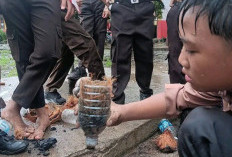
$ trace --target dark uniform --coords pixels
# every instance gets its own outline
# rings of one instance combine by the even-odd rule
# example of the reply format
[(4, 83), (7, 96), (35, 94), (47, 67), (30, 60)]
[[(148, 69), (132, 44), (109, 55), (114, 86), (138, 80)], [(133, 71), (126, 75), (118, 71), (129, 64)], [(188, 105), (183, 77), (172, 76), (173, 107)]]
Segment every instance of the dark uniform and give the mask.
[(133, 48), (134, 55), (136, 75), (135, 74), (136, 80), (140, 88), (140, 100), (150, 96), (154, 92), (150, 88), (150, 84), (153, 68), (153, 46), (154, 24), (153, 26), (154, 18), (153, 14), (154, 12), (154, 4), (149, 0), (115, 0), (111, 8), (111, 24), (113, 40), (111, 47), (112, 71), (112, 75), (117, 78), (116, 82), (113, 85), (113, 90), (114, 96), (113, 101), (119, 104), (125, 104), (125, 96), (124, 91), (127, 85), (130, 78), (131, 68), (131, 58), (132, 50)]
[(178, 28), (178, 23), (179, 9), (181, 4), (180, 2), (176, 2), (173, 7), (168, 11), (166, 22), (167, 20), (168, 36), (168, 49), (169, 47), (168, 59), (169, 71), (170, 83), (179, 83), (183, 84), (186, 83), (184, 76), (184, 75), (182, 72), (182, 67), (180, 63), (178, 61), (179, 56), (181, 52), (182, 46), (183, 45), (179, 37)]
[(42, 86), (47, 79), (58, 58), (60, 57), (61, 41), (61, 35), (60, 4), (60, 0), (38, 0), (34, 1), (22, 0), (0, 0), (0, 9), (3, 15), (6, 22), (7, 28), (7, 37), (11, 50), (12, 55), (15, 61), (19, 79), (19, 83), (14, 92), (12, 98), (16, 103), (25, 108), (40, 108), (45, 105), (44, 96), (44, 91)]
[(98, 48), (99, 53), (101, 57), (101, 59), (103, 59), (104, 53), (104, 47), (106, 34), (107, 24), (107, 18), (103, 18), (102, 15), (105, 5), (101, 0), (83, 0), (83, 3), (81, 9), (81, 15), (80, 15), (82, 19), (81, 23), (84, 28), (93, 38)]
[(61, 58), (58, 60), (47, 82), (46, 89), (46, 91), (53, 92), (60, 88), (62, 85), (74, 61), (74, 55), (75, 55), (82, 61), (82, 65), (88, 68), (89, 73), (93, 74), (94, 79), (99, 79), (103, 77), (105, 75), (102, 61), (97, 51), (97, 48), (94, 41), (90, 35), (82, 28), (78, 20), (74, 18), (69, 19), (71, 20), (65, 21), (64, 18), (66, 13), (62, 11), (61, 16), (62, 21), (61, 23), (63, 35), (62, 39), (63, 43)]

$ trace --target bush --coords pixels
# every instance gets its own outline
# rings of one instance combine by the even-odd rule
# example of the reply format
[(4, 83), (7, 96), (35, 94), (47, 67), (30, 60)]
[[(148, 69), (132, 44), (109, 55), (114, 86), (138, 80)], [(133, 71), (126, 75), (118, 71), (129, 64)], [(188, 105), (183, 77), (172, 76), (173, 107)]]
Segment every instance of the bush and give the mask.
[(161, 19), (162, 17), (162, 9), (164, 9), (164, 5), (162, 1), (160, 0), (155, 0), (154, 2), (156, 17), (157, 19)]
[(0, 43), (2, 43), (6, 41), (7, 40), (6, 33), (4, 31), (0, 30)]

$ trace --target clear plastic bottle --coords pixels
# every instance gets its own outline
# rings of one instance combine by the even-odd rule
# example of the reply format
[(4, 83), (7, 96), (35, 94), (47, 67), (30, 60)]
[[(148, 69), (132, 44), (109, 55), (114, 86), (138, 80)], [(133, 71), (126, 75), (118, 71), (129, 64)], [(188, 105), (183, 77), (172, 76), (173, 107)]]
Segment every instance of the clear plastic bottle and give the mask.
[(176, 131), (172, 124), (171, 123), (168, 119), (162, 119), (159, 124), (158, 126), (160, 130), (162, 133), (166, 130), (169, 130), (173, 136), (176, 140), (178, 139), (177, 136)]
[(61, 117), (62, 121), (64, 121), (66, 123), (76, 125), (76, 123), (78, 116), (74, 114), (74, 110), (70, 109), (66, 109), (62, 112)]
[(1, 130), (8, 134), (9, 136), (14, 135), (14, 131), (12, 126), (9, 122), (4, 119), (0, 118), (0, 130)]

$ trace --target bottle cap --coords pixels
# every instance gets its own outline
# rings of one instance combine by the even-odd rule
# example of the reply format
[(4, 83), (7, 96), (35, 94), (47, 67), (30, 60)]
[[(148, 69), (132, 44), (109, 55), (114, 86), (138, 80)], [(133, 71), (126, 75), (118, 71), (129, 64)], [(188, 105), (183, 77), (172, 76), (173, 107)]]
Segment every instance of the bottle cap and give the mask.
[(98, 138), (96, 137), (88, 137), (87, 135), (86, 139), (86, 143), (87, 149), (94, 149), (95, 147), (98, 143)]

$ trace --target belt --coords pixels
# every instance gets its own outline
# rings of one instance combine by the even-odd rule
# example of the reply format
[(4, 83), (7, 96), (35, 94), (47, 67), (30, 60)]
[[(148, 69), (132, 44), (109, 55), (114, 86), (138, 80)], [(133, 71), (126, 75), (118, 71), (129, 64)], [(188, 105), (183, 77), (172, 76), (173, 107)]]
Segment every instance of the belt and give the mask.
[(128, 4), (134, 4), (146, 2), (150, 2), (154, 0), (110, 0), (110, 3), (115, 3)]

